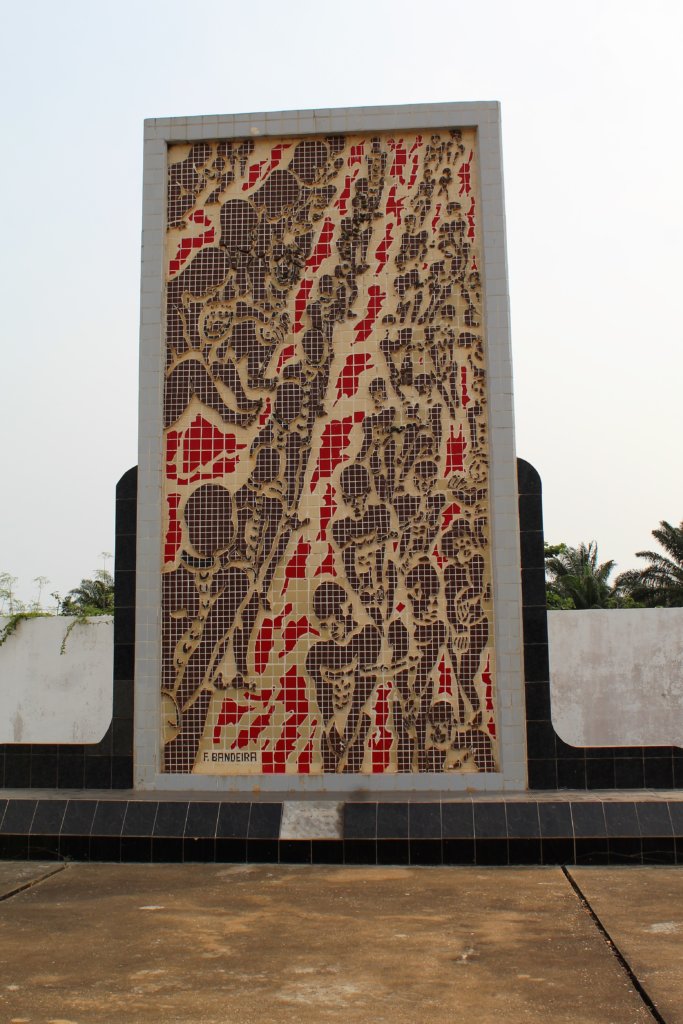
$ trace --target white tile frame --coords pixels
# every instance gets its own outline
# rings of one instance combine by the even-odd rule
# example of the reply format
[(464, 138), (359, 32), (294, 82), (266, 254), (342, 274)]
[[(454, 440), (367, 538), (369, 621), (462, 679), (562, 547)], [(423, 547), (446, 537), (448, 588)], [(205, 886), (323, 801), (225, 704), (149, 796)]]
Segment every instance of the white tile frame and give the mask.
[[(388, 792), (444, 794), (472, 790), (492, 792), (524, 790), (527, 784), (522, 652), (520, 561), (517, 487), (501, 139), (500, 105), (495, 101), (313, 110), (155, 119), (145, 121), (141, 297), (135, 685), (134, 781), (136, 788), (169, 791), (251, 792), (255, 789), (284, 795), (364, 793), (379, 796)], [(161, 623), (162, 432), (164, 257), (166, 158), (168, 143), (252, 136), (276, 136), (448, 128), (477, 128), (482, 213), (486, 346), (488, 373), (491, 533), (500, 773), (463, 774), (307, 775), (211, 776), (162, 773), (159, 722)]]

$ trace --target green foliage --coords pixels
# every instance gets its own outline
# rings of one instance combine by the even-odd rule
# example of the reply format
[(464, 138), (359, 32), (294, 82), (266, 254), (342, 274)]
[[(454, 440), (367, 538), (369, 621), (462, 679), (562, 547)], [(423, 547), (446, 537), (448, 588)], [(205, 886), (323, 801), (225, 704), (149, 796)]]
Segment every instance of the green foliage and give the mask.
[(114, 610), (114, 579), (107, 570), (97, 570), (93, 579), (83, 578), (79, 586), (71, 590), (61, 602), (60, 607), (60, 614), (81, 618), (94, 615), (113, 614)]
[(587, 545), (582, 543), (576, 548), (564, 544), (556, 545), (547, 545), (545, 554), (547, 599), (549, 608), (569, 610), (575, 609), (615, 608), (624, 606), (619, 589), (609, 582), (616, 563), (612, 559), (599, 564), (597, 543), (593, 541)]
[(50, 613), (45, 611), (37, 610), (25, 611), (16, 612), (8, 617), (8, 621), (0, 631), (0, 647), (16, 631), (20, 622), (26, 620), (42, 617), (49, 617)]
[(648, 559), (649, 564), (640, 570), (636, 569), (625, 572), (618, 577), (616, 584), (629, 599), (647, 607), (683, 607), (683, 522), (678, 526), (674, 526), (666, 521), (661, 521), (659, 528), (652, 531), (653, 536), (665, 551), (666, 555), (656, 551), (636, 551), (636, 557)]

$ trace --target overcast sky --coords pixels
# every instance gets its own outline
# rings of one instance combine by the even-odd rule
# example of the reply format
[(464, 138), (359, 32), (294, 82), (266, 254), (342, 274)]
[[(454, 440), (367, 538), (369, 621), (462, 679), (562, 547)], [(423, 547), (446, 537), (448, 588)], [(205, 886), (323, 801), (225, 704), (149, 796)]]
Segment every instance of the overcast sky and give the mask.
[(0, 255), (3, 302), (2, 341), (0, 569), (20, 578), (19, 595), (30, 601), (38, 575), (63, 594), (101, 565), (100, 551), (114, 551), (114, 492), (117, 479), (136, 462), (139, 265), (143, 121), (145, 117), (343, 106), (497, 99), (501, 100), (518, 453), (537, 467), (543, 477), (546, 538), (552, 542), (598, 541), (601, 559), (615, 558), (621, 570), (638, 564), (633, 552), (652, 545), (651, 531), (661, 519), (683, 520), (680, 444), (683, 427), (681, 293), (683, 214), (682, 68), (683, 6), (677, 2), (546, 2), (351, 0), (333, 6), (301, 0), (253, 3), (120, 0), (115, 4), (64, 0), (10, 6), (5, 10), (0, 52), (3, 236)]

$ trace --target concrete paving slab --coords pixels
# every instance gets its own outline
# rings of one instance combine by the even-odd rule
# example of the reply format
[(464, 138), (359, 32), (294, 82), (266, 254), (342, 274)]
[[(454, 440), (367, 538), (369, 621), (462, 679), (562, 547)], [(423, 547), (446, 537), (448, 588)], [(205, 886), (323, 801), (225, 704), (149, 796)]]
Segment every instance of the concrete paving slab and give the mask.
[(54, 873), (62, 870), (62, 864), (52, 862), (22, 861), (0, 861), (0, 900), (6, 899), (15, 893), (45, 878)]
[(60, 873), (0, 904), (0, 1019), (18, 1024), (224, 1024), (227, 1020), (250, 1024), (343, 1022), (347, 1024), (452, 1024), (453, 1020), (501, 1024), (650, 1024), (651, 1016), (561, 871), (553, 868), (513, 869), (70, 864)]
[(568, 869), (584, 896), (667, 1024), (683, 1024), (683, 869), (679, 867), (643, 867), (576, 867)]

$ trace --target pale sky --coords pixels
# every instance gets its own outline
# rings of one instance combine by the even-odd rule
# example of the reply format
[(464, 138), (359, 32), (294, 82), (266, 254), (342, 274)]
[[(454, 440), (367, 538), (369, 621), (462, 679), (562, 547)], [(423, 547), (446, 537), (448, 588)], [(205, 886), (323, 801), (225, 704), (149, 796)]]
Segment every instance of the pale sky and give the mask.
[(137, 363), (143, 118), (148, 117), (363, 105), (482, 100), (501, 101), (518, 454), (535, 465), (543, 477), (546, 539), (555, 542), (598, 541), (601, 559), (614, 558), (622, 571), (637, 564), (634, 551), (653, 546), (650, 532), (661, 519), (683, 520), (683, 483), (678, 446), (682, 433), (683, 329), (679, 312), (683, 215), (683, 61), (683, 6), (674, 0), (553, 2), (350, 0), (333, 6), (311, 0), (181, 3), (177, 0), (120, 2), (48, 1), (6, 7), (0, 44), (0, 79), (4, 157), (0, 170), (2, 202), (3, 365), (0, 424), (3, 500), (0, 506), (0, 569), (19, 578), (19, 596), (30, 601), (38, 575), (63, 594), (103, 564), (99, 552), (114, 550), (115, 481), (137, 461)]

